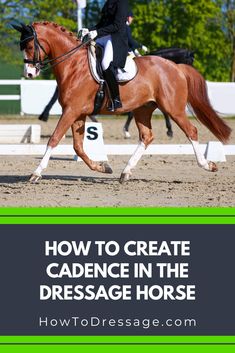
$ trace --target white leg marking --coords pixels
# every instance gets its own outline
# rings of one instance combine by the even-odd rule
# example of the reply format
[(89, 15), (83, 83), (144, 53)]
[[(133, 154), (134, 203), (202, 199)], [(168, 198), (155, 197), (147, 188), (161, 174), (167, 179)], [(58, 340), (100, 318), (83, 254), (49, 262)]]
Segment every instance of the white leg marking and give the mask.
[(47, 168), (49, 160), (51, 156), (53, 149), (53, 148), (49, 146), (48, 145), (45, 153), (41, 161), (39, 166), (38, 167), (35, 171), (34, 174), (38, 176), (41, 176), (42, 171)]
[(131, 136), (129, 132), (130, 131), (125, 130), (125, 128), (123, 128), (123, 135), (125, 139), (129, 139)]
[(206, 170), (210, 170), (209, 164), (200, 150), (199, 142), (198, 141), (194, 141), (190, 139), (189, 139), (192, 144), (194, 150), (198, 165), (204, 169)]
[(136, 166), (138, 162), (141, 158), (145, 151), (146, 147), (144, 143), (140, 141), (135, 151), (128, 162), (128, 163), (123, 172), (125, 174), (131, 174), (131, 170)]

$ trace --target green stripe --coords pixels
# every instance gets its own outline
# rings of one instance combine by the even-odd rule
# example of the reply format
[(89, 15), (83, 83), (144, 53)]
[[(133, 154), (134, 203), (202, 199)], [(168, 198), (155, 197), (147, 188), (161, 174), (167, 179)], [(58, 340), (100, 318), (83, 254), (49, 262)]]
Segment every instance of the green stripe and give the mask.
[(188, 215), (194, 216), (203, 215), (214, 216), (218, 215), (225, 216), (235, 216), (235, 207), (231, 208), (200, 208), (158, 208), (154, 207), (144, 208), (105, 208), (107, 207), (101, 208), (49, 208), (51, 207), (35, 208), (22, 207), (20, 208), (1, 208), (0, 213), (2, 215), (45, 215), (49, 214), (54, 215), (110, 215), (116, 216), (120, 215), (125, 216), (126, 214), (131, 215), (142, 215), (140, 216), (149, 215), (159, 215), (169, 216), (173, 215), (177, 216)]
[(0, 213), (0, 224), (235, 224), (235, 208), (1, 208)]
[(235, 336), (0, 336), (0, 343), (21, 343), (59, 344), (63, 343), (78, 344), (108, 344), (112, 343), (121, 344), (144, 344), (142, 343), (151, 344), (176, 344), (174, 345), (183, 344), (213, 344), (213, 345), (226, 343), (233, 345), (235, 344)]

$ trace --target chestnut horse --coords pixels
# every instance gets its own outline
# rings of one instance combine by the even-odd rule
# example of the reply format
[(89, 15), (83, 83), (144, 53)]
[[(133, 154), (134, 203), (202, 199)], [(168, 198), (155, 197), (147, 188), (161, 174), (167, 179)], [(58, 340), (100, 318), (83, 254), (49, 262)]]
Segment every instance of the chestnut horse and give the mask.
[[(184, 132), (193, 146), (198, 165), (204, 169), (213, 172), (217, 171), (217, 166), (212, 161), (207, 161), (201, 151), (199, 146), (197, 129), (186, 116), (185, 109), (188, 102), (191, 106), (196, 116), (221, 142), (226, 143), (230, 135), (231, 130), (212, 108), (208, 98), (205, 80), (193, 67), (182, 64), (177, 65), (172, 62), (157, 56), (144, 56), (135, 58), (138, 69), (138, 75), (132, 80), (119, 86), (123, 107), (113, 114), (122, 114), (132, 110), (139, 133), (139, 144), (122, 173), (120, 178), (120, 182), (126, 181), (130, 178), (132, 171), (144, 153), (147, 147), (153, 140), (153, 136), (151, 124), (151, 117), (153, 112), (157, 107), (163, 112), (169, 115)], [(33, 183), (38, 181), (46, 168), (53, 150), (58, 144), (67, 131), (71, 126), (73, 135), (73, 146), (76, 153), (92, 170), (103, 173), (112, 173), (111, 169), (107, 163), (100, 163), (91, 160), (84, 151), (83, 142), (86, 116), (92, 114), (94, 107), (94, 99), (99, 86), (90, 73), (87, 55), (87, 46), (61, 26), (48, 22), (39, 22), (28, 26), (21, 24), (12, 26), (21, 33), (21, 48), (24, 52), (25, 72), (26, 77), (31, 78), (38, 76), (44, 63), (52, 65), (59, 89), (59, 101), (62, 107), (62, 114), (54, 131), (50, 138), (44, 155), (38, 167), (33, 173), (30, 179)], [(100, 114), (111, 114), (107, 109), (108, 99), (106, 96)]]

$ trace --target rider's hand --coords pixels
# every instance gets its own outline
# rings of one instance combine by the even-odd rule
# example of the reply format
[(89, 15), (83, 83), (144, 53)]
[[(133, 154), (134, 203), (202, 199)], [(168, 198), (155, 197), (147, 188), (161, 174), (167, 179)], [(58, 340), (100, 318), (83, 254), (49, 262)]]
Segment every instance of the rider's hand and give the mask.
[(141, 56), (141, 55), (138, 50), (139, 49), (135, 49), (134, 52), (135, 56)]
[(141, 49), (145, 52), (149, 51), (147, 50), (149, 49), (145, 46), (143, 44)]
[(96, 30), (92, 31), (91, 31), (86, 34), (83, 38), (82, 41), (83, 43), (90, 42), (88, 41), (92, 40), (98, 36), (96, 35), (98, 35)]
[(89, 38), (92, 40), (96, 38), (98, 34), (96, 30), (92, 30), (94, 31), (90, 31), (88, 34)]
[(89, 33), (89, 29), (87, 28), (81, 28), (83, 29), (79, 30), (78, 35), (78, 37), (82, 40), (86, 34), (87, 35)]

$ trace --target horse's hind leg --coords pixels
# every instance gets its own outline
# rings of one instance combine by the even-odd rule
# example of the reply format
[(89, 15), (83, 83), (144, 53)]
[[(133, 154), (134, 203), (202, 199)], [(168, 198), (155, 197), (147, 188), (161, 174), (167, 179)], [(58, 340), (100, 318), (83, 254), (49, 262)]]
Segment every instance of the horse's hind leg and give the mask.
[(198, 165), (202, 168), (208, 171), (215, 172), (218, 170), (216, 165), (214, 162), (208, 161), (207, 161), (205, 157), (201, 151), (198, 139), (198, 135), (197, 128), (190, 122), (185, 113), (184, 111), (183, 113), (177, 116), (178, 115), (171, 116), (172, 118), (177, 124), (184, 132), (188, 138), (192, 145), (196, 158)]
[(171, 139), (173, 137), (173, 133), (172, 126), (169, 116), (167, 115), (169, 114), (163, 113), (164, 116), (167, 129), (167, 137), (168, 135)]
[(73, 146), (76, 153), (88, 166), (91, 170), (96, 171), (103, 173), (107, 173), (111, 174), (112, 170), (110, 166), (105, 162), (97, 162), (93, 161), (88, 157), (83, 148), (83, 142), (85, 130), (85, 117), (84, 119), (80, 119), (74, 122), (72, 126), (73, 140)]
[(133, 118), (133, 112), (129, 112), (128, 115), (127, 119), (124, 125), (123, 130), (124, 138), (127, 139), (131, 137), (130, 133), (129, 132), (129, 127), (131, 122)]
[(135, 168), (138, 162), (141, 158), (145, 151), (147, 147), (153, 140), (152, 128), (151, 123), (151, 119), (152, 113), (155, 108), (156, 107), (152, 108), (142, 107), (138, 109), (137, 109), (133, 112), (136, 123), (139, 133), (139, 143), (135, 151), (128, 162), (120, 177), (120, 183), (123, 183), (128, 180), (132, 174), (132, 169)]

